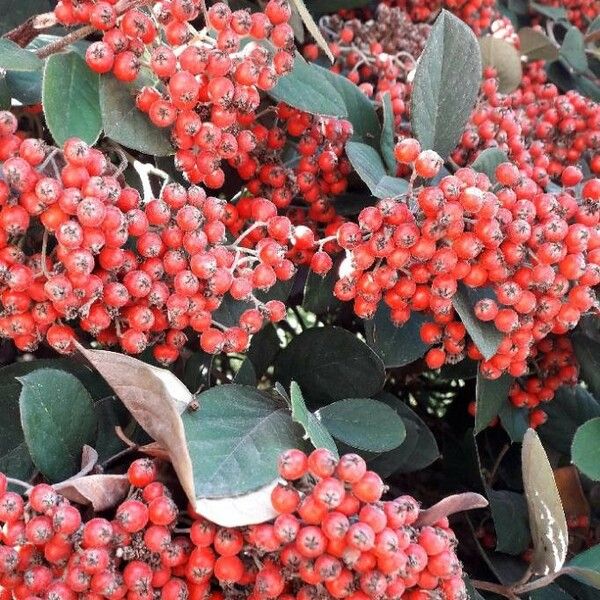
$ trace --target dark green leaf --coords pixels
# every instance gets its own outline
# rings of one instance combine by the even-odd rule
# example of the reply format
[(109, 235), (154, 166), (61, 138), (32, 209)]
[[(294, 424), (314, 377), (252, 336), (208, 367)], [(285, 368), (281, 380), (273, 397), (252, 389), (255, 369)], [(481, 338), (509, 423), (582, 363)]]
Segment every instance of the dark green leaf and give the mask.
[(455, 309), (459, 315), (468, 332), (476, 346), (486, 359), (490, 359), (496, 353), (504, 335), (498, 331), (492, 322), (485, 322), (481, 321), (475, 316), (474, 307), (478, 300), (485, 298), (489, 298), (496, 299), (492, 290), (487, 288), (472, 288), (460, 283), (457, 291), (452, 300)]
[(42, 70), (34, 72), (7, 72), (5, 78), (13, 98), (25, 105), (31, 105), (41, 102), (42, 92)]
[(66, 372), (52, 369), (40, 369), (18, 379), (23, 385), (19, 401), (21, 421), (26, 442), (36, 467), (52, 482), (59, 482), (77, 473), (80, 467), (82, 449), (84, 445), (92, 445), (96, 436), (97, 422), (91, 397), (79, 380)]
[(542, 60), (553, 61), (558, 59), (559, 55), (558, 47), (542, 32), (530, 27), (523, 27), (518, 33), (521, 45), (520, 51), (522, 55), (526, 56), (529, 61), (538, 60)]
[(474, 587), (470, 580), (469, 579), (465, 577), (465, 584), (468, 597), (469, 600), (485, 600)]
[(352, 397), (370, 397), (379, 391), (383, 385), (385, 375), (384, 366), (379, 357), (363, 342), (347, 330), (336, 327), (308, 329), (294, 339), (276, 358), (274, 381), (280, 381), (287, 389), (292, 381), (296, 381), (300, 386), (309, 407), (318, 407), (336, 400)]
[(498, 379), (492, 380), (486, 378), (478, 371), (476, 390), (476, 411), (474, 432), (477, 434), (487, 428), (492, 420), (499, 414), (506, 404), (510, 402), (508, 394), (513, 382), (513, 378), (507, 374), (502, 374)]
[(442, 10), (433, 27), (415, 73), (411, 106), (411, 122), (414, 133), (424, 149), (433, 149), (445, 159), (452, 151), (458, 142), (475, 104), (482, 76), (482, 66), (479, 45), (476, 37), (468, 26), (446, 10)]
[(333, 436), (348, 445), (361, 450), (372, 452), (386, 452), (398, 447), (404, 440), (406, 436), (406, 431), (402, 420), (394, 409), (384, 403), (374, 399), (362, 398), (352, 398), (338, 401), (323, 407), (316, 411), (319, 419)]
[(334, 296), (333, 292), (334, 286), (339, 276), (338, 271), (339, 269), (340, 259), (334, 261), (332, 269), (323, 277), (310, 270), (306, 279), (302, 306), (306, 310), (314, 313), (318, 315), (328, 312), (334, 312), (343, 303)]
[(498, 415), (502, 425), (513, 443), (517, 443), (521, 442), (529, 426), (528, 419), (528, 411), (525, 407), (519, 409), (513, 406), (511, 402), (506, 402), (500, 410)]
[(11, 93), (7, 83), (5, 74), (0, 74), (0, 110), (5, 110), (11, 108)]
[(317, 15), (330, 13), (334, 13), (341, 9), (345, 9), (366, 6), (370, 0), (304, 0), (307, 7), (312, 13)]
[(531, 600), (573, 600), (573, 597), (563, 590), (562, 588), (555, 584), (552, 584), (530, 593), (529, 598)]
[(391, 319), (390, 308), (382, 302), (373, 319), (365, 322), (366, 339), (369, 345), (381, 358), (387, 368), (395, 368), (409, 364), (422, 357), (429, 347), (421, 340), (419, 332), (421, 327), (428, 320), (421, 312), (413, 312), (409, 321), (400, 327), (395, 326)]
[(152, 156), (165, 156), (173, 153), (173, 149), (169, 140), (169, 134), (167, 130), (155, 127), (146, 115), (137, 109), (135, 105), (135, 85), (122, 83), (111, 75), (103, 75), (100, 80), (100, 102), (103, 128), (106, 136), (128, 148), (139, 151)]
[(374, 148), (367, 144), (361, 142), (351, 141), (346, 143), (346, 153), (352, 165), (362, 180), (367, 186), (371, 192), (375, 195), (379, 183), (386, 175), (385, 167), (379, 153)]
[(281, 78), (277, 84), (269, 93), (275, 99), (312, 114), (326, 115), (341, 118), (347, 117), (348, 113), (343, 98), (320, 69), (316, 69), (312, 64), (307, 63), (301, 55), (297, 54), (295, 60), (293, 69), (291, 73)]
[(263, 376), (267, 369), (272, 365), (275, 358), (280, 349), (280, 342), (275, 326), (268, 324), (256, 334), (252, 338), (250, 345), (246, 353), (246, 360), (251, 361), (255, 375), (259, 378)]
[(290, 395), (292, 411), (292, 419), (302, 426), (308, 438), (315, 448), (326, 448), (338, 456), (336, 444), (328, 430), (318, 417), (307, 409), (301, 390), (296, 382), (291, 382)]
[(272, 482), (277, 477), (276, 460), (282, 451), (302, 444), (302, 437), (299, 426), (293, 422), (288, 408), (284, 403), (253, 388), (231, 384), (218, 386), (198, 395), (199, 409), (193, 412), (185, 412), (182, 416), (188, 447), (192, 462), (196, 495), (200, 498), (216, 498), (242, 495), (258, 489)]
[[(6, 388), (4, 378), (0, 378), (0, 409), (2, 416), (0, 420), (0, 471), (11, 477), (26, 480), (31, 476), (34, 470), (34, 466), (28, 449), (25, 440), (20, 421), (18, 397), (3, 393)], [(18, 382), (14, 382), (19, 386)]]
[(580, 426), (591, 419), (600, 417), (600, 404), (589, 392), (580, 386), (564, 386), (558, 389), (552, 401), (543, 406), (548, 415), (548, 421), (539, 428), (539, 433), (545, 444), (566, 456), (570, 455), (571, 447), (575, 433)]
[(486, 174), (492, 183), (496, 182), (495, 172), (498, 165), (508, 161), (508, 159), (505, 153), (497, 148), (488, 148), (481, 152), (470, 167), (477, 171)]
[(600, 545), (596, 545), (579, 554), (569, 561), (565, 570), (572, 576), (578, 580), (583, 582), (597, 589), (600, 589)]
[(383, 125), (380, 143), (381, 152), (389, 174), (395, 176), (397, 168), (397, 164), (394, 152), (395, 144), (395, 122), (390, 93), (387, 92), (382, 95), (383, 115)]
[(555, 61), (551, 63), (546, 63), (545, 68), (548, 78), (562, 90), (565, 92), (575, 88), (576, 82), (569, 70), (561, 61)]
[(528, 524), (528, 512), (526, 498), (521, 494), (505, 490), (499, 491), (489, 490), (488, 495), (497, 538), (496, 551), (514, 555), (519, 555), (530, 546), (530, 536)]
[(74, 52), (53, 54), (47, 59), (43, 77), (42, 98), (46, 122), (57, 145), (62, 146), (68, 138), (77, 137), (92, 145), (96, 142), (102, 130), (102, 120), (99, 97), (99, 76), (88, 67), (84, 59)]
[(393, 198), (398, 197), (406, 193), (408, 189), (408, 182), (404, 179), (385, 175), (378, 183), (374, 192), (375, 197), (380, 198)]
[(19, 46), (10, 40), (6, 39), (0, 39), (0, 68), (10, 71), (14, 71), (29, 72), (41, 70), (43, 64), (41, 60), (32, 52)]
[(571, 452), (572, 460), (579, 470), (588, 477), (596, 481), (600, 480), (600, 445), (598, 442), (600, 439), (600, 416), (588, 421), (579, 427), (574, 437)]
[(569, 28), (566, 34), (562, 45), (559, 51), (559, 56), (577, 73), (583, 73), (588, 69), (588, 64), (585, 52), (585, 44), (583, 35), (579, 29), (573, 26)]
[(561, 7), (554, 7), (548, 6), (535, 2), (531, 2), (530, 7), (537, 12), (550, 19), (556, 21), (563, 20), (567, 21), (567, 13), (565, 9)]
[(517, 89), (521, 83), (522, 71), (520, 54), (516, 49), (514, 45), (505, 40), (490, 35), (479, 39), (482, 59), (482, 63), (484, 67), (493, 67), (496, 71), (499, 85), (498, 88), (501, 93), (506, 94), (510, 93)]
[(53, 4), (48, 0), (0, 0), (0, 36), (21, 24), (33, 15), (44, 13), (52, 10)]
[(313, 70), (322, 74), (325, 79), (330, 83), (342, 98), (347, 112), (347, 119), (353, 124), (353, 140), (364, 142), (378, 148), (381, 135), (381, 127), (373, 104), (365, 94), (354, 84), (344, 76), (332, 72), (316, 65), (313, 65)]
[(128, 424), (132, 430), (135, 429), (135, 423), (131, 421), (131, 417), (120, 400), (116, 396), (111, 396), (103, 399), (95, 403), (94, 408), (98, 424), (98, 429), (96, 441), (94, 446), (99, 456), (99, 460), (103, 461), (125, 448), (125, 443), (115, 434), (115, 427), (119, 426), (126, 431)]
[(581, 370), (581, 376), (593, 394), (600, 398), (600, 343), (583, 334), (577, 333), (571, 337), (576, 356)]
[(368, 460), (369, 468), (374, 470), (384, 477), (388, 477), (394, 473), (408, 473), (423, 470), (440, 457), (440, 453), (435, 438), (430, 430), (422, 420), (409, 406), (393, 395), (388, 393), (382, 393), (377, 396), (378, 399), (392, 407), (402, 419), (406, 429), (406, 437), (404, 441), (398, 448), (381, 454)]
[(586, 96), (595, 102), (600, 102), (600, 86), (593, 81), (585, 75), (579, 75), (574, 78), (575, 82), (576, 89), (585, 96)]

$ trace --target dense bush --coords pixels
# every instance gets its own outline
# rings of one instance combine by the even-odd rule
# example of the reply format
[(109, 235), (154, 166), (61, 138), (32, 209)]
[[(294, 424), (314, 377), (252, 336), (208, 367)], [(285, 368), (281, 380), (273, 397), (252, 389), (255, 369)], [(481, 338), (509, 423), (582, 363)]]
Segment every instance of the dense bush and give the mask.
[(489, 598), (596, 598), (600, 593), (599, 495), (600, 347), (597, 292), (600, 280), (600, 10), (598, 3), (513, 0), (230, 0), (58, 0), (0, 1), (0, 599), (280, 600), (455, 600)]

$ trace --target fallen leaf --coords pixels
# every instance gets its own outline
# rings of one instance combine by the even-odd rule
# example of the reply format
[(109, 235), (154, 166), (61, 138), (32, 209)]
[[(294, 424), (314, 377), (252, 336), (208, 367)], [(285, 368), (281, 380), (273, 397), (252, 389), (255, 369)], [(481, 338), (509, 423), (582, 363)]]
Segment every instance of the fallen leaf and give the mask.
[(421, 526), (432, 525), (440, 519), (456, 513), (471, 510), (488, 507), (488, 500), (479, 494), (468, 492), (460, 494), (448, 496), (430, 508), (420, 512), (416, 525)]
[(196, 512), (215, 523), (223, 527), (236, 527), (262, 523), (276, 518), (279, 514), (273, 508), (271, 502), (271, 493), (278, 482), (277, 480), (260, 489), (242, 496), (216, 499), (200, 499), (196, 501)]
[(181, 414), (193, 397), (181, 381), (168, 371), (150, 366), (136, 359), (118, 353), (100, 350), (88, 350), (78, 344), (77, 348), (110, 385), (139, 424), (160, 446), (166, 450), (184, 491), (191, 503), (196, 503), (192, 463), (188, 449)]
[(71, 501), (83, 505), (91, 505), (95, 512), (106, 510), (114, 506), (127, 495), (130, 485), (126, 475), (99, 474), (100, 475), (89, 475), (68, 480), (53, 486), (60, 493)]

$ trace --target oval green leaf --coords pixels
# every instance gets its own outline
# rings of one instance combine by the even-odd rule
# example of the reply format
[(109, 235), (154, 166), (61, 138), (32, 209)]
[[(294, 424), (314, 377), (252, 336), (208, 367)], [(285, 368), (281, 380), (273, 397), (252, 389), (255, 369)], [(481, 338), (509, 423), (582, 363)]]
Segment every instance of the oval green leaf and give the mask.
[(375, 195), (380, 181), (385, 177), (387, 177), (386, 170), (381, 157), (376, 149), (365, 143), (354, 141), (348, 141), (345, 148), (348, 158), (361, 179), (367, 186), (371, 192)]
[(530, 27), (524, 27), (518, 31), (520, 42), (520, 51), (529, 61), (540, 60), (552, 61), (558, 59), (559, 54), (558, 49), (554, 43), (542, 32)]
[(508, 159), (505, 153), (497, 148), (487, 148), (480, 153), (470, 167), (481, 173), (485, 173), (493, 184), (496, 180), (495, 172), (498, 165), (508, 161)]
[(476, 409), (474, 433), (478, 434), (489, 426), (491, 421), (501, 412), (503, 408), (509, 401), (509, 391), (513, 382), (513, 377), (507, 374), (503, 374), (498, 378), (494, 380), (487, 379), (478, 372), (476, 386)]
[(35, 465), (51, 482), (59, 482), (77, 473), (80, 468), (82, 449), (84, 445), (93, 445), (96, 434), (97, 421), (91, 396), (81, 382), (71, 374), (56, 369), (40, 369), (19, 378), (22, 388), (19, 400), (21, 422), (26, 442)]
[(173, 153), (168, 132), (153, 125), (145, 114), (139, 111), (135, 105), (135, 84), (125, 84), (119, 81), (111, 75), (103, 75), (100, 80), (100, 103), (103, 128), (106, 136), (128, 148), (139, 151), (152, 156), (166, 156)]
[(300, 387), (309, 407), (313, 409), (336, 400), (352, 397), (369, 397), (377, 393), (383, 386), (385, 375), (384, 364), (368, 345), (347, 330), (337, 327), (310, 328), (298, 336), (278, 355), (275, 365), (275, 379), (288, 388), (292, 381), (296, 381)]
[(442, 10), (433, 27), (415, 73), (411, 106), (411, 123), (413, 131), (423, 148), (434, 150), (444, 158), (450, 154), (458, 142), (474, 106), (479, 90), (482, 74), (481, 55), (477, 38), (466, 24), (446, 10)]
[(380, 143), (381, 151), (389, 174), (395, 176), (397, 168), (397, 163), (394, 152), (395, 144), (395, 121), (390, 92), (385, 92), (382, 97), (383, 115), (383, 125)]
[(277, 476), (277, 458), (282, 451), (294, 447), (303, 447), (301, 428), (293, 422), (288, 406), (279, 398), (269, 396), (251, 387), (230, 384), (215, 387), (197, 396), (200, 408), (196, 411), (183, 413), (182, 417), (189, 453), (192, 461), (194, 485), (197, 498), (218, 498), (243, 495), (270, 484)]
[(9, 39), (0, 39), (0, 68), (9, 71), (31, 72), (40, 70), (43, 64), (41, 60), (32, 52), (21, 47)]
[(517, 89), (521, 82), (522, 76), (522, 70), (520, 54), (513, 45), (506, 41), (491, 35), (487, 35), (479, 40), (483, 66), (496, 68), (499, 85), (499, 91), (503, 94), (507, 94), (512, 92)]
[(42, 102), (47, 125), (57, 145), (62, 146), (68, 138), (77, 137), (92, 145), (97, 141), (102, 130), (102, 121), (99, 97), (99, 75), (89, 69), (84, 59), (75, 52), (52, 54), (47, 60), (43, 75), (42, 92)]
[(583, 35), (579, 29), (573, 26), (568, 29), (559, 52), (560, 58), (564, 60), (576, 73), (580, 74), (585, 73), (588, 67), (588, 63), (586, 55), (585, 43)]
[(335, 438), (354, 448), (371, 452), (386, 452), (398, 447), (404, 440), (406, 436), (406, 430), (403, 422), (395, 410), (386, 404), (375, 399), (361, 398), (351, 398), (332, 403), (319, 409), (316, 414), (320, 421)]
[(600, 444), (598, 443), (600, 439), (600, 417), (589, 420), (579, 427), (574, 437), (571, 452), (573, 462), (583, 474), (596, 481), (600, 481)]

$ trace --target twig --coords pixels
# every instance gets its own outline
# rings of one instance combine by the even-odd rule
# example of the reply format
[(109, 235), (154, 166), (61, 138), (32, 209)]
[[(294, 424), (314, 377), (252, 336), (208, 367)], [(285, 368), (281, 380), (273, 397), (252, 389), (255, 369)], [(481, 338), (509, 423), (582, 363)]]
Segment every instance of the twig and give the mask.
[(45, 46), (36, 52), (36, 54), (40, 59), (44, 59), (51, 55), (60, 51), (77, 41), (81, 40), (97, 30), (92, 26), (84, 26)]
[(139, 447), (137, 444), (133, 446), (129, 446), (121, 451), (110, 457), (100, 464), (99, 468), (103, 471), (109, 466), (114, 463), (119, 461), (122, 458), (130, 454), (137, 452)]
[(27, 491), (32, 490), (34, 486), (24, 481), (18, 479), (7, 477), (7, 481), (8, 483), (22, 487)]
[(488, 486), (492, 487), (496, 477), (498, 470), (503, 459), (510, 448), (510, 444), (505, 444), (498, 456), (490, 472), (488, 479)]

